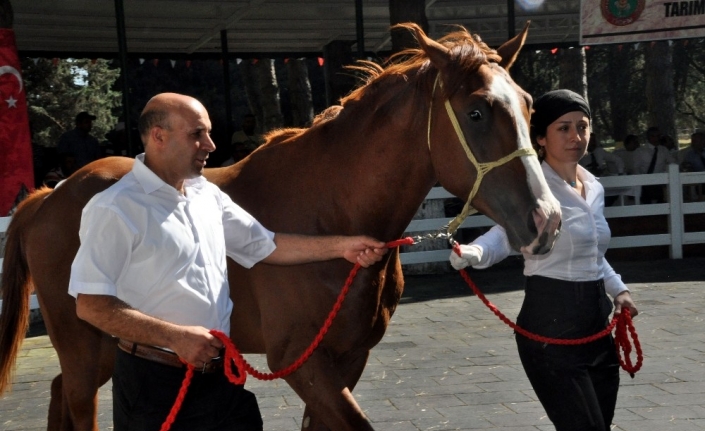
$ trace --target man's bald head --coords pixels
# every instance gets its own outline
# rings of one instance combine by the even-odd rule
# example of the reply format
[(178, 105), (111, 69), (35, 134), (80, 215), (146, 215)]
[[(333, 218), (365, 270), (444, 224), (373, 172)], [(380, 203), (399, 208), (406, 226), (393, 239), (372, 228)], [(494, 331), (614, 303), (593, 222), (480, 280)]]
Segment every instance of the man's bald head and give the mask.
[(159, 126), (165, 129), (170, 129), (170, 114), (176, 111), (195, 105), (202, 107), (201, 103), (193, 97), (175, 93), (160, 93), (149, 100), (142, 112), (138, 124), (138, 129), (144, 143), (146, 143), (146, 138), (152, 128), (156, 126)]

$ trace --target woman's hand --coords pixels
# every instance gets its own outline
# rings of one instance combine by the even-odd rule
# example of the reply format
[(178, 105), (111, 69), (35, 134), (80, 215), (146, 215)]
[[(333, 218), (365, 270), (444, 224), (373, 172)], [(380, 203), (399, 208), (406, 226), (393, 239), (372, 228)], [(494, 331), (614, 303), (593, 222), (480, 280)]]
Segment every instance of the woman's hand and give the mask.
[(614, 298), (615, 309), (614, 314), (616, 315), (620, 314), (623, 308), (628, 308), (630, 312), (632, 317), (638, 316), (638, 311), (633, 300), (632, 299), (629, 291), (623, 291)]

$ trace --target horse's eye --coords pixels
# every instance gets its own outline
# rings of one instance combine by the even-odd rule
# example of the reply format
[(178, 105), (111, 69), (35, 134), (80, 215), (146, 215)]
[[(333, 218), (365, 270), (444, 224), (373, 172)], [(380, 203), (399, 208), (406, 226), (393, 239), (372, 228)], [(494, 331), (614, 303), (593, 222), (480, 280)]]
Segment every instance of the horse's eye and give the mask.
[(469, 116), (472, 121), (480, 121), (482, 118), (483, 117), (481, 112), (479, 110), (475, 110), (471, 112), (470, 112)]

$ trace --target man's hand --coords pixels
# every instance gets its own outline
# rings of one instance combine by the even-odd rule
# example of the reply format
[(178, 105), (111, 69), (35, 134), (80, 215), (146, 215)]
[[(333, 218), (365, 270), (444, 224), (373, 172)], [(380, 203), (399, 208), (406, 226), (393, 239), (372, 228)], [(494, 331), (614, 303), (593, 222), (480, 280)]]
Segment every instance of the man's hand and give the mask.
[(473, 266), (479, 264), (481, 260), (483, 252), (479, 246), (470, 244), (471, 245), (459, 245), (460, 251), (460, 256), (453, 250), (450, 255), (450, 263), (457, 271), (468, 266)]
[(343, 257), (351, 263), (359, 263), (364, 269), (381, 260), (387, 252), (386, 244), (370, 237), (364, 236), (356, 236), (352, 237), (343, 237), (341, 241), (344, 248)]
[(614, 314), (619, 315), (624, 307), (628, 308), (630, 312), (632, 317), (638, 316), (638, 311), (633, 300), (632, 299), (629, 291), (623, 291), (614, 298), (615, 309)]
[(201, 369), (207, 363), (212, 359), (218, 356), (223, 345), (219, 339), (210, 333), (208, 329), (198, 326), (186, 326), (177, 334), (170, 346), (166, 346), (173, 350), (179, 357), (197, 369)]

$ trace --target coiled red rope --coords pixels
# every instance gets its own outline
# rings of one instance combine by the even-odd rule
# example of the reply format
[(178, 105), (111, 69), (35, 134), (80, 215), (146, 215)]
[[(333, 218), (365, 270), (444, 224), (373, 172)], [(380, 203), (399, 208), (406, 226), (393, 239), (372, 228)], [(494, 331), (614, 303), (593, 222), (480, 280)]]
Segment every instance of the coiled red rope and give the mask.
[[(318, 346), (328, 331), (338, 313), (347, 294), (361, 266), (357, 262), (350, 273), (337, 299), (324, 324), (309, 347), (304, 351), (300, 357), (289, 366), (281, 370), (270, 373), (262, 373), (250, 365), (244, 358), (230, 338), (221, 331), (213, 330), (209, 331), (225, 345), (224, 370), (226, 376), (231, 383), (242, 386), (246, 380), (246, 375), (249, 374), (260, 380), (272, 380), (288, 376), (302, 366), (309, 358)], [(187, 363), (187, 370), (178, 395), (175, 402), (160, 431), (168, 431), (173, 423), (181, 407), (194, 373), (194, 367)], [(394, 248), (403, 245), (414, 245), (413, 238), (408, 237), (386, 243), (386, 248)], [(239, 376), (234, 375), (231, 364), (235, 365)]]
[[(510, 327), (517, 333), (532, 340), (546, 344), (567, 345), (577, 345), (586, 344), (608, 335), (616, 328), (614, 339), (618, 357), (621, 366), (633, 378), (636, 372), (641, 368), (643, 361), (642, 349), (628, 308), (622, 308), (621, 313), (614, 315), (609, 325), (600, 332), (586, 337), (574, 339), (567, 339), (551, 338), (532, 333), (519, 326), (508, 318), (492, 303), (486, 297), (477, 287), (465, 270), (461, 270), (460, 274), (474, 293), (496, 316)], [(632, 364), (630, 355), (632, 350), (630, 335), (638, 358), (636, 364)], [(452, 249), (460, 256), (460, 250), (457, 242)]]

